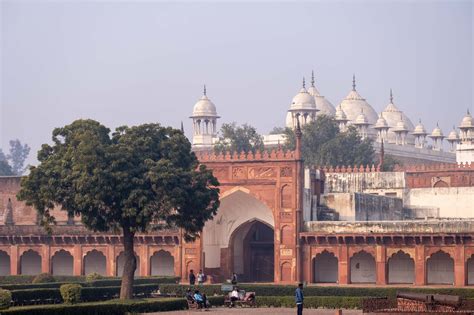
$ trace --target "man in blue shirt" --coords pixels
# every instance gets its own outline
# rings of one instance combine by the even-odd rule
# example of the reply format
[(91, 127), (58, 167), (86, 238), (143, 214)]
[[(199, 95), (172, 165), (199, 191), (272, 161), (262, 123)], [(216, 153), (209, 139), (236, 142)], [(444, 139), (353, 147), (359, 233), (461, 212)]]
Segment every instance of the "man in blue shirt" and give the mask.
[(303, 291), (303, 284), (299, 282), (298, 287), (295, 292), (295, 300), (297, 308), (297, 315), (302, 315), (303, 313), (303, 302), (304, 298)]

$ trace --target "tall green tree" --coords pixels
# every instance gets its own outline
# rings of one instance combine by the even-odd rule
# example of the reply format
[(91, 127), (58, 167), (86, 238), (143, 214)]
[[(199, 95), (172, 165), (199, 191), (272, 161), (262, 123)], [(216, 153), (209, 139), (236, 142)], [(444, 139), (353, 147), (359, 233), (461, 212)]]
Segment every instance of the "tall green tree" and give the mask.
[(206, 222), (215, 215), (219, 204), (218, 193), (218, 181), (204, 165), (199, 165), (196, 156), (191, 150), (191, 145), (181, 131), (175, 129), (162, 127), (158, 124), (148, 124), (132, 127), (123, 126), (118, 128), (111, 134), (109, 129), (94, 120), (76, 120), (72, 124), (53, 130), (52, 145), (44, 144), (38, 154), (40, 164), (36, 167), (30, 167), (30, 174), (22, 180), (18, 198), (35, 207), (41, 216), (43, 225), (48, 227), (56, 221), (50, 212), (56, 204), (70, 215), (80, 215), (82, 222), (88, 229), (101, 232), (111, 231), (122, 234), (125, 260), (120, 297), (130, 299), (133, 295), (133, 284), (136, 261), (133, 248), (135, 234), (170, 228), (182, 228), (186, 240), (192, 240), (196, 238)]
[(235, 122), (231, 123), (226, 123), (221, 126), (219, 141), (214, 145), (214, 150), (218, 153), (226, 151), (239, 153), (243, 151), (244, 153), (261, 151), (264, 149), (263, 138), (256, 130), (255, 128), (247, 124), (239, 126)]
[(7, 158), (1, 149), (0, 150), (0, 176), (9, 176), (14, 175), (13, 171), (9, 163), (8, 162)]
[[(354, 127), (350, 127), (344, 132), (340, 132), (337, 124), (331, 117), (324, 115), (319, 115), (315, 121), (305, 124), (302, 128), (302, 156), (306, 165), (365, 165), (373, 163), (374, 155), (373, 143), (371, 139), (362, 139)], [(286, 141), (284, 147), (293, 151), (295, 147), (295, 138), (293, 130), (285, 128)]]
[(10, 152), (7, 157), (10, 162), (12, 170), (15, 175), (22, 175), (25, 170), (24, 163), (28, 156), (30, 151), (30, 147), (26, 144), (22, 144), (18, 139), (14, 140), (10, 140), (9, 145), (10, 143)]

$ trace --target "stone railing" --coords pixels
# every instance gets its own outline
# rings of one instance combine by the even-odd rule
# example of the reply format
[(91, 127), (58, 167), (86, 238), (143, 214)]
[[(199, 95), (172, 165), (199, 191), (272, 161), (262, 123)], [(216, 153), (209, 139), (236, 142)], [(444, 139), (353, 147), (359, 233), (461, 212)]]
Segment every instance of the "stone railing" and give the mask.
[(409, 165), (403, 166), (395, 165), (395, 171), (412, 172), (418, 172), (423, 171), (427, 172), (436, 171), (453, 171), (474, 170), (474, 163), (459, 163), (461, 164), (453, 163), (443, 163), (439, 164), (429, 164)]
[(374, 164), (370, 165), (362, 165), (356, 166), (358, 165), (350, 166), (316, 166), (314, 170), (318, 170), (322, 171), (326, 173), (370, 173), (379, 172), (381, 171), (380, 166), (380, 165), (375, 166)]

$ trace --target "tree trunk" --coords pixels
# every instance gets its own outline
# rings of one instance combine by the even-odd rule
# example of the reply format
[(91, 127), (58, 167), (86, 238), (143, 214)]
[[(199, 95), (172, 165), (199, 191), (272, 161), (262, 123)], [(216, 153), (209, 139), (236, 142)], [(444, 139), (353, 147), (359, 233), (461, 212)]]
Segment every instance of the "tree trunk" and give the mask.
[(133, 289), (134, 275), (136, 268), (136, 259), (134, 251), (134, 234), (129, 229), (124, 227), (123, 230), (124, 260), (124, 266), (122, 278), (121, 288), (120, 295), (120, 299), (133, 299)]

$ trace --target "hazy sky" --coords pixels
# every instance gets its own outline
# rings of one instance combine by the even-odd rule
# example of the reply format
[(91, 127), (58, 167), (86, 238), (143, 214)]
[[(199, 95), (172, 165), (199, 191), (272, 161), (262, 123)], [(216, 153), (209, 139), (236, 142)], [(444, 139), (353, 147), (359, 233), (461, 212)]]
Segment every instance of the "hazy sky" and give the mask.
[(5, 152), (9, 139), (18, 138), (32, 146), (32, 162), (41, 143), (49, 142), (53, 128), (67, 124), (78, 118), (93, 118), (110, 127), (155, 122), (178, 127), (183, 120), (187, 135), (191, 135), (190, 115), (194, 104), (202, 94), (202, 84), (207, 83), (209, 97), (215, 103), (222, 122), (248, 123), (257, 127), (260, 133), (266, 133), (275, 126), (283, 126), (286, 112), (293, 96), (298, 92), (303, 76), (309, 77), (314, 68), (318, 90), (336, 106), (351, 89), (352, 73), (356, 74), (358, 91), (379, 112), (387, 105), (390, 87), (394, 90), (395, 104), (409, 115), (415, 124), (421, 118), (430, 132), (438, 120), (445, 134), (459, 123), (467, 108), (473, 108), (474, 5), (472, 1), (397, 1), (243, 2), (239, 3), (132, 1), (15, 1), (2, 0), (1, 5), (1, 143)]

